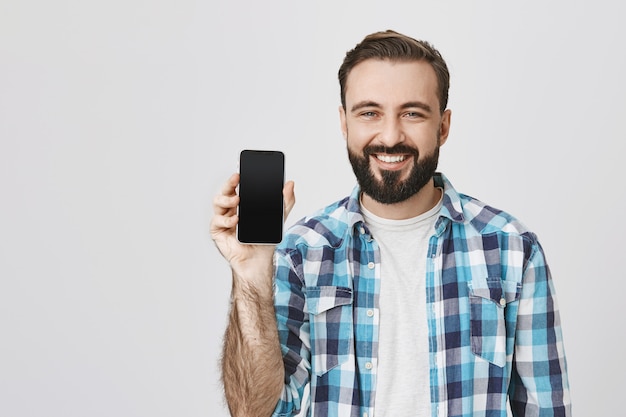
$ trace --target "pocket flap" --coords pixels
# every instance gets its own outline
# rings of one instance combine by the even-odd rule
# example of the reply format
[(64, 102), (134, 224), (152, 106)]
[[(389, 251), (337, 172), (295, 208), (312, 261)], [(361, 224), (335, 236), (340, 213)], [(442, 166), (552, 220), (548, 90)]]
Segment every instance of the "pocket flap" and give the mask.
[(352, 289), (347, 287), (323, 286), (317, 287), (308, 287), (306, 290), (306, 302), (309, 313), (316, 315), (333, 308), (334, 307), (344, 305), (348, 305), (352, 303), (353, 293)]
[(468, 285), (470, 291), (470, 295), (492, 301), (499, 305), (503, 306), (519, 299), (521, 292), (522, 284), (514, 281), (501, 280), (499, 277), (488, 277), (484, 279), (475, 279), (469, 282)]

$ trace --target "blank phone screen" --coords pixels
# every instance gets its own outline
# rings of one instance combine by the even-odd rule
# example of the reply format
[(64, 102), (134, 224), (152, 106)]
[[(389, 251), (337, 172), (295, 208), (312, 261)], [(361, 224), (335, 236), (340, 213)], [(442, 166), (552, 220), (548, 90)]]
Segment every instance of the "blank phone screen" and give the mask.
[(284, 180), (284, 153), (277, 151), (245, 150), (240, 153), (239, 215), (239, 221), (237, 231), (238, 240), (243, 243), (260, 243), (276, 244), (281, 241), (283, 229), (283, 197), (282, 192)]

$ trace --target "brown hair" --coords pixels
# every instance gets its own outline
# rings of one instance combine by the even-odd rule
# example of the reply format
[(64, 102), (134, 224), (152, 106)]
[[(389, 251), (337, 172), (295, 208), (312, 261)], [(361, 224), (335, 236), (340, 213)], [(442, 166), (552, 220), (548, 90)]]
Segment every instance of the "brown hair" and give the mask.
[(346, 108), (345, 99), (347, 78), (351, 70), (357, 65), (365, 60), (372, 59), (399, 61), (419, 61), (423, 60), (429, 63), (435, 71), (438, 82), (438, 95), (440, 106), (440, 112), (444, 112), (447, 106), (449, 85), (449, 72), (446, 64), (440, 53), (428, 42), (420, 41), (391, 30), (377, 32), (367, 36), (351, 50), (347, 52), (338, 74), (342, 107)]

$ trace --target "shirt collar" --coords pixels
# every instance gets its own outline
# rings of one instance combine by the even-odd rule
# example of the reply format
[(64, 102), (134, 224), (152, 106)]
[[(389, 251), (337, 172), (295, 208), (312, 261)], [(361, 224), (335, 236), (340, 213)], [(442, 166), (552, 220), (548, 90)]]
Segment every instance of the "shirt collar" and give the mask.
[(461, 203), (461, 197), (444, 174), (436, 172), (433, 178), (436, 187), (442, 187), (444, 191), (443, 204), (440, 214), (442, 216), (448, 218), (454, 222), (464, 222), (465, 220)]
[[(433, 177), (435, 186), (443, 188), (444, 192), (443, 199), (443, 204), (440, 212), (440, 216), (447, 218), (454, 222), (463, 222), (465, 218), (462, 211), (461, 199), (459, 194), (452, 185), (445, 175), (441, 173), (435, 173)], [(357, 184), (354, 188), (346, 203), (347, 216), (347, 222), (350, 227), (354, 227), (354, 225), (362, 223), (364, 219), (362, 214), (359, 200), (361, 191)]]

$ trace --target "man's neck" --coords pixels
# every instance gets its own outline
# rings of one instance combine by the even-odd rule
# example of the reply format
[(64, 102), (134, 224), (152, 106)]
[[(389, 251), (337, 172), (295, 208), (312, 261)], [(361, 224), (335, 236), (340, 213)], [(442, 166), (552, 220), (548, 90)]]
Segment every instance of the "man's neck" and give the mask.
[(420, 191), (408, 199), (399, 203), (389, 204), (384, 204), (372, 199), (368, 194), (362, 193), (361, 204), (368, 210), (375, 215), (384, 218), (394, 220), (400, 220), (415, 217), (426, 212), (435, 206), (441, 198), (442, 191), (434, 186), (432, 178)]

